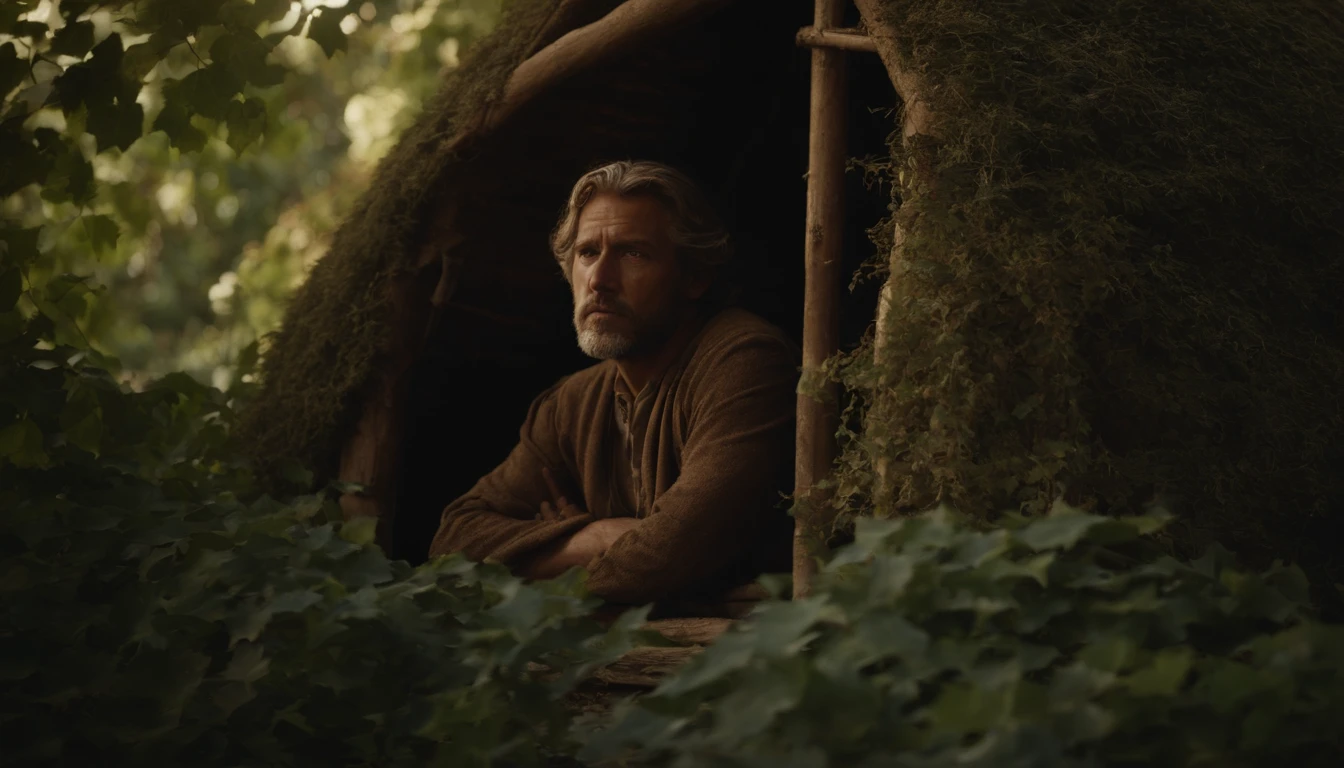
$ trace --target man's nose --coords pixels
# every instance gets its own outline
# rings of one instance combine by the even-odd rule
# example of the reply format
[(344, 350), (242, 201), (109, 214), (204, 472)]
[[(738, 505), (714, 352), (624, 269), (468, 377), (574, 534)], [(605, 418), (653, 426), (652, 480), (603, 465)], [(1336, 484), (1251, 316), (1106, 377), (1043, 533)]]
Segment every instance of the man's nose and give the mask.
[(614, 252), (610, 249), (604, 248), (593, 263), (588, 275), (588, 286), (590, 291), (597, 293), (609, 293), (617, 291), (619, 287), (619, 260)]

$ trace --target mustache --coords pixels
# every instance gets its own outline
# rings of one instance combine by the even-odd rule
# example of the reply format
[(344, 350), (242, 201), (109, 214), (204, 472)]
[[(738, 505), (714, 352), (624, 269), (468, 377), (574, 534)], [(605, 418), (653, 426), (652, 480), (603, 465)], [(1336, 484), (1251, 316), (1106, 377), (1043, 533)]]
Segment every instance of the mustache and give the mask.
[(581, 318), (586, 317), (590, 314), (597, 311), (607, 312), (618, 315), (627, 316), (631, 314), (630, 308), (622, 302), (615, 300), (610, 300), (590, 299), (581, 308), (579, 314)]

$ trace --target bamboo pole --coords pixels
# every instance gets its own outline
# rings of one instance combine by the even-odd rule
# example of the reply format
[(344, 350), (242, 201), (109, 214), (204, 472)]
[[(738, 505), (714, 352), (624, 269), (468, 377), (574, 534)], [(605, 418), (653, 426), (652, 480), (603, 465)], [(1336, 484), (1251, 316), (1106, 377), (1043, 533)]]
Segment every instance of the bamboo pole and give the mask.
[(875, 41), (866, 35), (855, 30), (845, 30), (835, 29), (829, 30), (807, 27), (799, 31), (796, 40), (798, 45), (812, 48), (825, 47), (860, 52), (876, 53), (878, 49)]
[[(838, 424), (835, 384), (821, 385), (820, 367), (839, 347), (838, 297), (841, 284), (842, 226), (844, 214), (843, 187), (846, 152), (846, 140), (847, 64), (844, 50), (816, 46), (811, 52), (812, 64), (808, 185), (806, 210), (805, 283), (802, 376), (803, 383), (797, 401), (795, 480), (796, 517), (793, 554), (793, 593), (795, 600), (809, 595), (819, 556), (823, 553), (829, 516), (823, 513), (825, 498), (812, 487), (829, 473), (836, 455), (835, 436)], [(824, 33), (843, 22), (842, 0), (816, 0), (813, 32)]]

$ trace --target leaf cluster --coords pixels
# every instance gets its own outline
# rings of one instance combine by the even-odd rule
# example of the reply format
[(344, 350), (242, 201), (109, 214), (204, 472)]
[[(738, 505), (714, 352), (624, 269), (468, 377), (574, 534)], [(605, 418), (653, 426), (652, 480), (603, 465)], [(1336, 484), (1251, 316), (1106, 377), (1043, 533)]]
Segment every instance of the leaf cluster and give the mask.
[(1167, 523), (1162, 513), (1113, 520), (1059, 505), (1049, 517), (1011, 520), (995, 530), (979, 530), (945, 508), (903, 520), (858, 520), (856, 539), (825, 566), (812, 598), (768, 603), (649, 695), (621, 705), (607, 721), (586, 723), (581, 759), (625, 765), (714, 766), (1168, 766), (1337, 765), (1344, 751), (1337, 725), (1344, 713), (1344, 628), (1313, 622), (1306, 598), (1306, 580), (1297, 568), (1278, 567), (1261, 574), (1239, 571), (1220, 548), (1189, 564), (1157, 553), (1143, 537)]
[[(334, 489), (279, 501), (260, 492), (236, 442), (234, 408), (247, 389), (226, 394), (178, 373), (135, 392), (116, 383), (88, 350), (42, 343), (41, 315), (5, 345), (0, 390), (0, 735), (9, 765), (485, 765), (598, 764), (702, 766), (1147, 765), (1335, 765), (1344, 749), (1336, 726), (1344, 712), (1344, 634), (1313, 619), (1304, 576), (1296, 567), (1244, 572), (1219, 548), (1190, 564), (1155, 548), (1150, 537), (1168, 523), (1164, 513), (1108, 519), (1059, 504), (1045, 518), (1008, 517), (989, 531), (944, 509), (903, 520), (858, 520), (854, 540), (824, 566), (812, 598), (771, 600), (651, 693), (601, 714), (579, 716), (564, 698), (597, 665), (610, 662), (638, 641), (646, 610), (629, 611), (604, 630), (577, 571), (550, 582), (524, 583), (501, 568), (449, 556), (417, 568), (387, 559), (374, 545), (374, 519), (342, 520)], [(291, 468), (298, 486), (311, 478)]]
[[(230, 435), (234, 420), (231, 397), (177, 373), (132, 393), (114, 381), (87, 350), (38, 344), (40, 319), (4, 345), (0, 382), (0, 621), (0, 737), (7, 765), (237, 765), (538, 764), (547, 754), (570, 752), (567, 711), (555, 702), (584, 672), (624, 651), (643, 613), (635, 612), (605, 631), (587, 616), (597, 603), (583, 593), (581, 575), (526, 585), (499, 566), (480, 566), (453, 556), (419, 568), (388, 560), (373, 544), (374, 519), (344, 521), (332, 492), (278, 501), (255, 491), (250, 470)], [(566, 673), (544, 679), (533, 672), (537, 663)]]

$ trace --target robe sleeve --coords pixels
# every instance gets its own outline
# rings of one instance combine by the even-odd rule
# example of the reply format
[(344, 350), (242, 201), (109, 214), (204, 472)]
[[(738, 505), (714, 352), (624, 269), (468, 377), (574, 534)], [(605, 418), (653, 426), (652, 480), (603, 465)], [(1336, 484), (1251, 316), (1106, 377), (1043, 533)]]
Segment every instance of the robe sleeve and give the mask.
[(731, 339), (709, 352), (688, 380), (688, 428), (679, 478), (659, 497), (649, 515), (637, 527), (619, 538), (607, 551), (589, 563), (588, 587), (594, 594), (610, 601), (637, 604), (655, 602), (694, 591), (747, 560), (760, 542), (771, 538), (766, 531), (789, 523), (779, 492), (788, 488), (793, 469), (798, 360), (794, 349), (782, 338), (761, 334)]
[(519, 443), (499, 466), (480, 479), (470, 491), (450, 504), (442, 513), (441, 524), (428, 551), (431, 557), (459, 552), (476, 561), (493, 560), (512, 567), (522, 557), (575, 533), (593, 520), (591, 514), (555, 521), (536, 520), (541, 503), (551, 498), (542, 473), (543, 466), (556, 472), (565, 473), (557, 425), (559, 383), (534, 399), (520, 433)]

